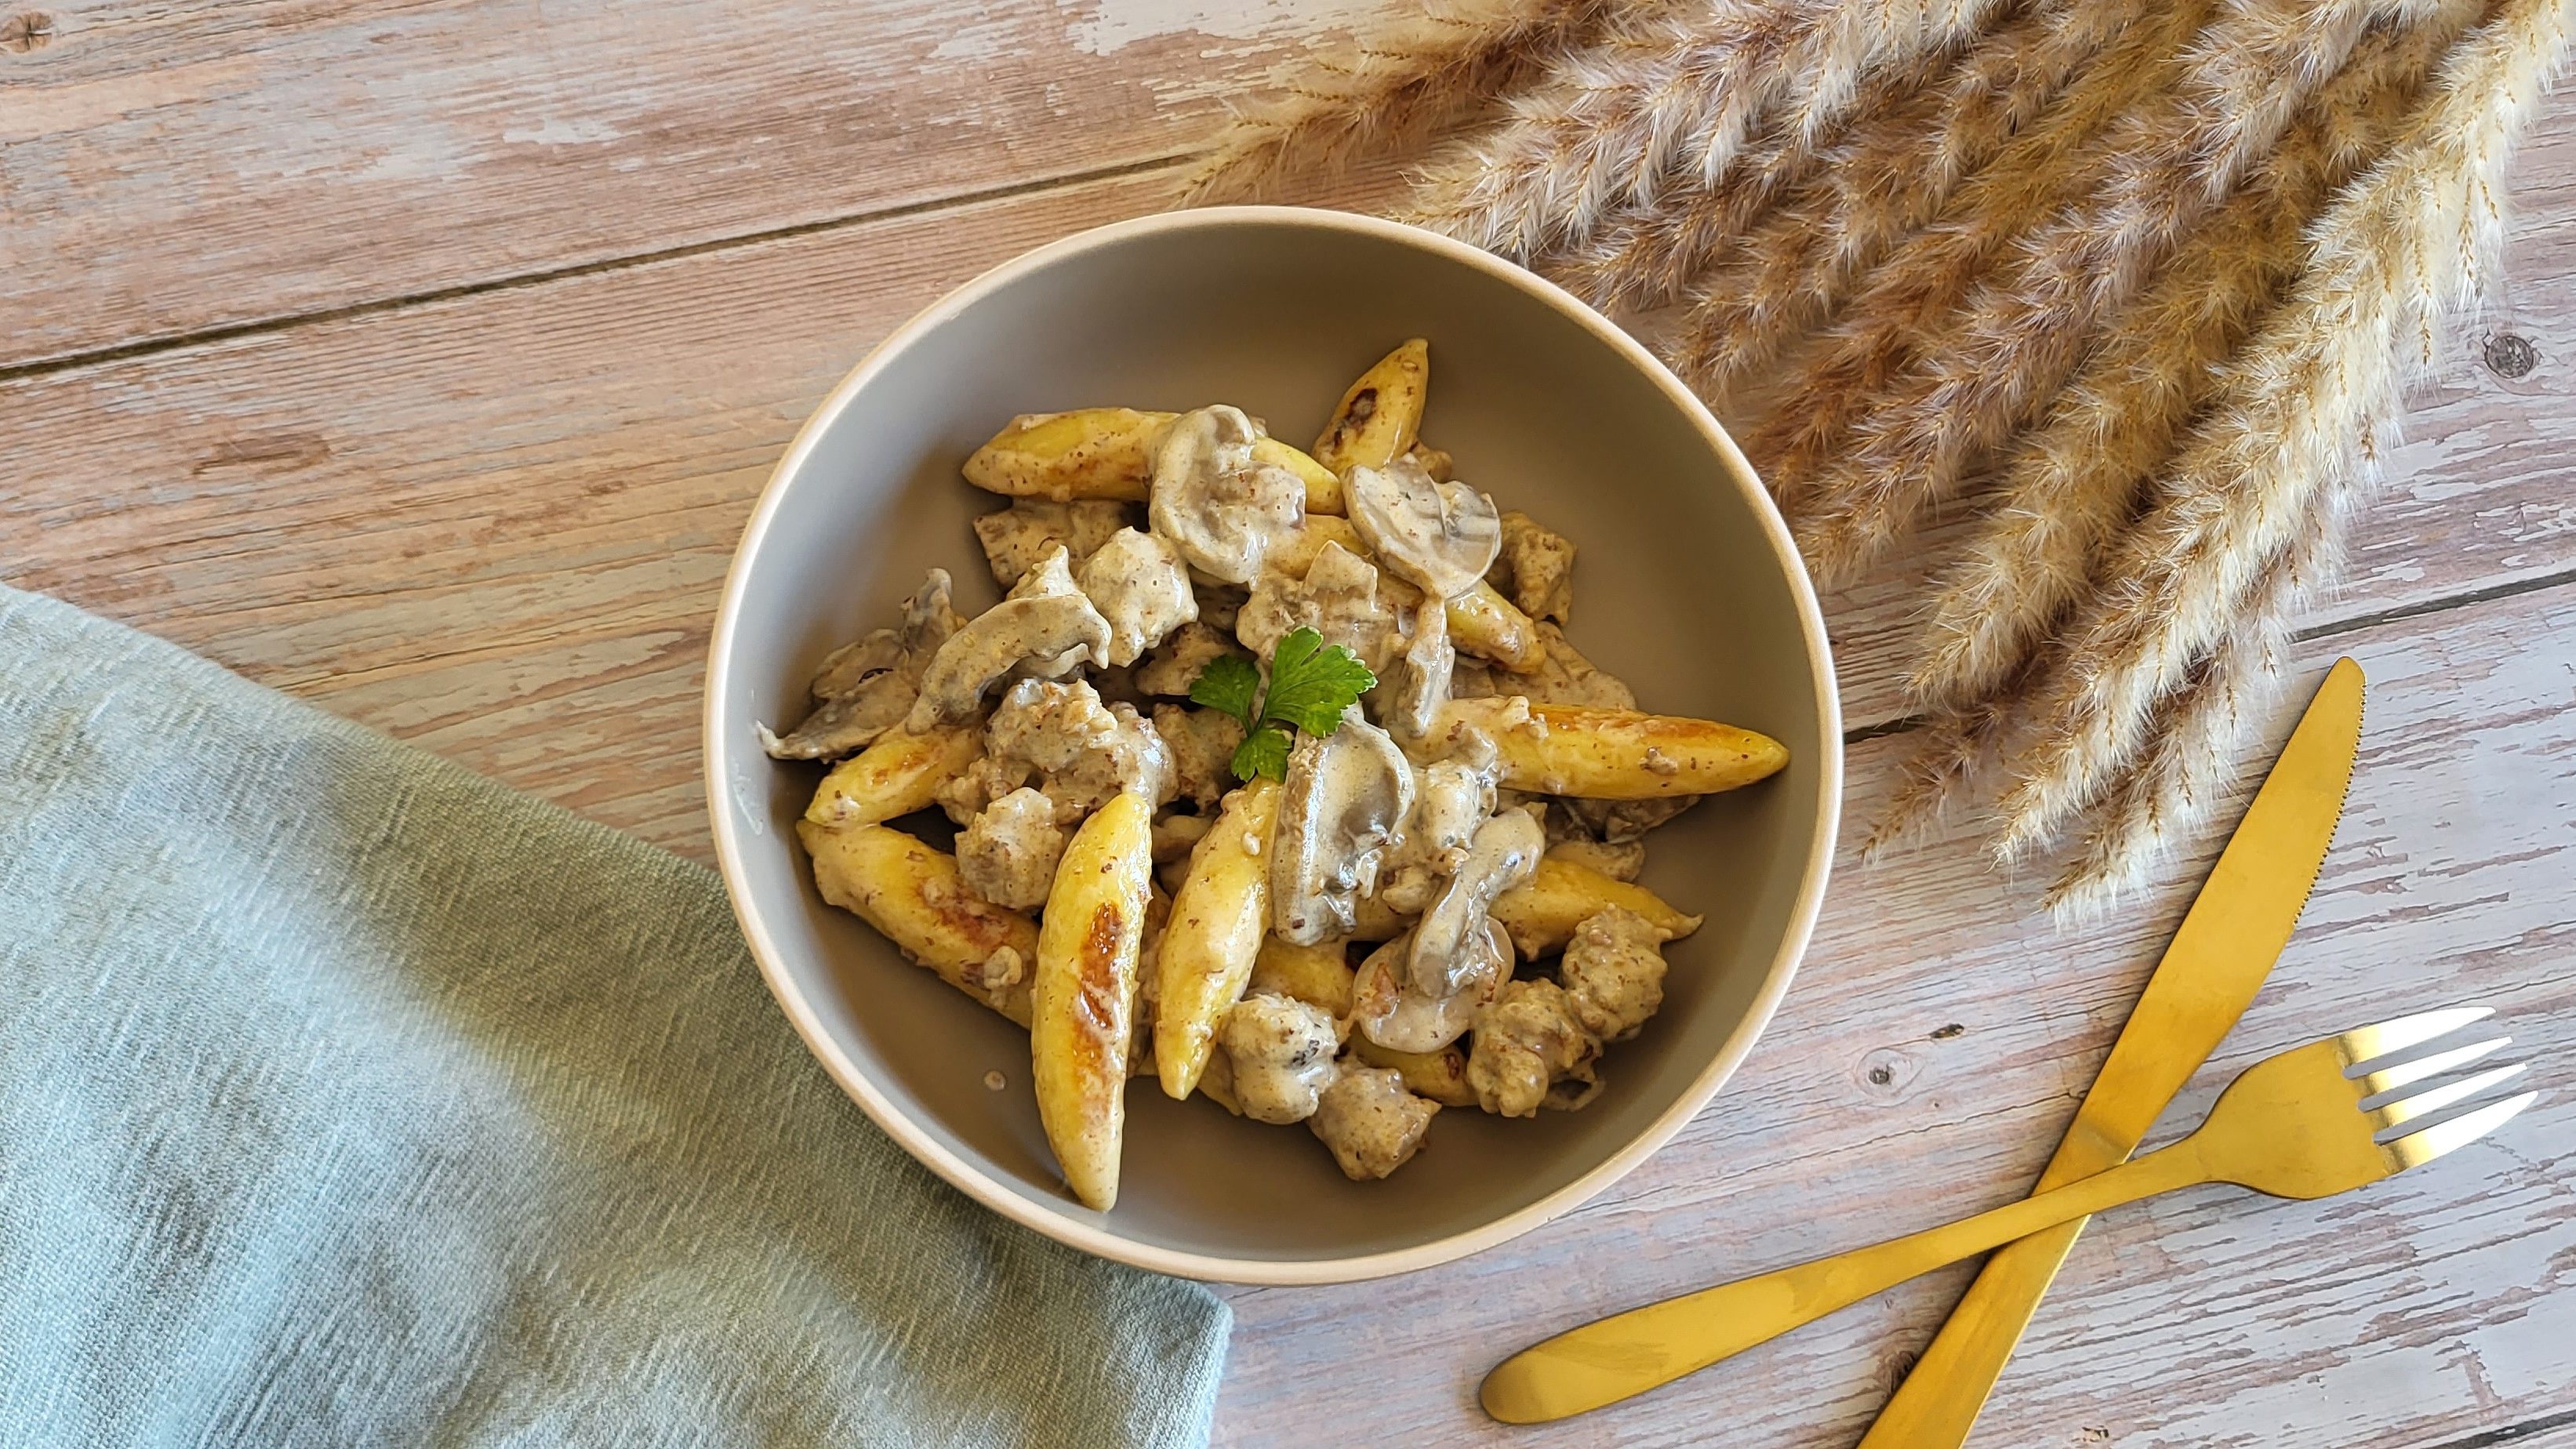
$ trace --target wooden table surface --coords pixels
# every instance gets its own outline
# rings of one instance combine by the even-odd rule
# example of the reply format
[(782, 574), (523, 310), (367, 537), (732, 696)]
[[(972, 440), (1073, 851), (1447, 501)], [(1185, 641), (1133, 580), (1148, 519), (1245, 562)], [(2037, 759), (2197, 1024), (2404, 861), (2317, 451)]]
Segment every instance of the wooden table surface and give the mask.
[[(690, 856), (707, 858), (695, 725), (709, 623), (727, 557), (774, 457), (829, 385), (900, 318), (995, 261), (1077, 228), (1160, 208), (1233, 94), (1378, 7), (1360, 0), (998, 0), (998, 4), (389, 0), (12, 0), (0, 9), (0, 575), (177, 641), (261, 680)], [(2346, 583), (2304, 626), (2296, 693), (2345, 652), (2368, 666), (2373, 702), (2351, 807), (2303, 927), (2262, 998), (2173, 1114), (2191, 1119), (2234, 1068), (2280, 1045), (2399, 1010), (2475, 998), (2509, 1012), (2550, 1093), (2505, 1135), (2417, 1175), (2326, 1205), (2201, 1190), (2119, 1213), (2084, 1240), (1979, 1430), (1978, 1445), (2421, 1446), (2576, 1444), (2576, 1097), (2564, 1068), (2576, 1007), (2576, 109), (2561, 98), (2518, 161), (2509, 288), (2415, 401), (2405, 451), (2363, 527)], [(2036, 1175), (2215, 848), (2206, 841), (2121, 919), (2061, 934), (2033, 913), (2040, 880), (1993, 876), (1965, 834), (1871, 869), (1847, 857), (1789, 1002), (1730, 1089), (1670, 1147), (1586, 1209), (1476, 1259), (1377, 1285), (1241, 1291), (1218, 1440), (1836, 1446), (1851, 1444), (1965, 1280), (1958, 1270), (1904, 1287), (1652, 1398), (1547, 1431), (1501, 1432), (1473, 1410), (1474, 1377), (1503, 1350), (1596, 1313), (2008, 1200)], [(1936, 538), (1902, 570), (1830, 600), (1852, 736), (1847, 821), (1869, 821), (1908, 742), (1895, 685)]]

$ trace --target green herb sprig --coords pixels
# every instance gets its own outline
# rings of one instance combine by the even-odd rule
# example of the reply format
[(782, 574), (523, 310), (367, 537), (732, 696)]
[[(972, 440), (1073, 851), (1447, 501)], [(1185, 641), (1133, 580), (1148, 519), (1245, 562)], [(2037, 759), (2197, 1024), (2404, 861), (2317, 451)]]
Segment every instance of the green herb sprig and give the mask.
[(1227, 713), (1244, 723), (1247, 735), (1230, 760), (1233, 774), (1244, 783), (1260, 777), (1283, 781), (1295, 730), (1319, 737), (1332, 735), (1347, 708), (1378, 682), (1373, 673), (1343, 645), (1324, 646), (1319, 632), (1303, 626), (1284, 637), (1273, 652), (1268, 693), (1263, 698), (1259, 671), (1251, 660), (1230, 654), (1211, 661), (1192, 684), (1188, 695), (1195, 703)]

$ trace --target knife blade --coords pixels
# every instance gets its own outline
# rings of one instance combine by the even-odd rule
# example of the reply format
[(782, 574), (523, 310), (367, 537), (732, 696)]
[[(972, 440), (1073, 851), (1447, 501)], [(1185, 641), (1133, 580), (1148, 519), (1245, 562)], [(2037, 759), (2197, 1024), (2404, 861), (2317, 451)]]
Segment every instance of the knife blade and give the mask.
[[(2365, 682), (2357, 662), (2345, 657), (2330, 670), (2193, 902), (2035, 1190), (2042, 1191), (2113, 1167), (2129, 1156), (2175, 1094), (2229, 1032), (2268, 975), (2303, 911), (2342, 812), (2360, 736)], [(1861, 1441), (1861, 1449), (1955, 1449), (1965, 1441), (2037, 1305), (2084, 1226), (2080, 1219), (1998, 1249)]]

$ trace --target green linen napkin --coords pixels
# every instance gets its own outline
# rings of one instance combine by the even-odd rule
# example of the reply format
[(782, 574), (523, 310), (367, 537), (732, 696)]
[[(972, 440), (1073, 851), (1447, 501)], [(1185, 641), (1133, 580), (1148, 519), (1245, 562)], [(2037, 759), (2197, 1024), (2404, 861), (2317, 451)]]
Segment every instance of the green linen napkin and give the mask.
[(907, 1158), (829, 1083), (768, 999), (710, 872), (237, 678), (183, 651), (49, 600), (0, 587), (0, 1444), (1122, 1445), (1204, 1441), (1230, 1316), (1206, 1290), (1079, 1256), (978, 1208)]

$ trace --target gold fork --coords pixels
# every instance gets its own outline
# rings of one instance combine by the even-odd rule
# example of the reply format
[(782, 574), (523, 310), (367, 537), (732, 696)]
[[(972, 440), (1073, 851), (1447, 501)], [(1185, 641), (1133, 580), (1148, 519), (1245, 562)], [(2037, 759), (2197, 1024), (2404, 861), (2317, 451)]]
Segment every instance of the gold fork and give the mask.
[(1538, 1422), (1584, 1412), (1661, 1385), (1920, 1274), (2065, 1221), (2184, 1186), (2225, 1181), (2281, 1198), (2316, 1199), (2350, 1190), (2420, 1165), (2479, 1138), (2523, 1110), (2537, 1094), (2528, 1092), (2419, 1127), (2404, 1126), (2468, 1101), (2523, 1070), (2517, 1063), (2441, 1084), (2416, 1085), (2473, 1063), (2507, 1043), (2501, 1036), (2401, 1061), (2386, 1060), (2431, 1044), (2492, 1013), (2487, 1008), (2451, 1008), (2360, 1028), (2267, 1058), (2233, 1081), (2199, 1129), (2166, 1148), (2049, 1192), (1945, 1226), (1631, 1310), (1557, 1335), (1503, 1361), (1483, 1381), (1480, 1397), (1489, 1415), (1506, 1422)]

